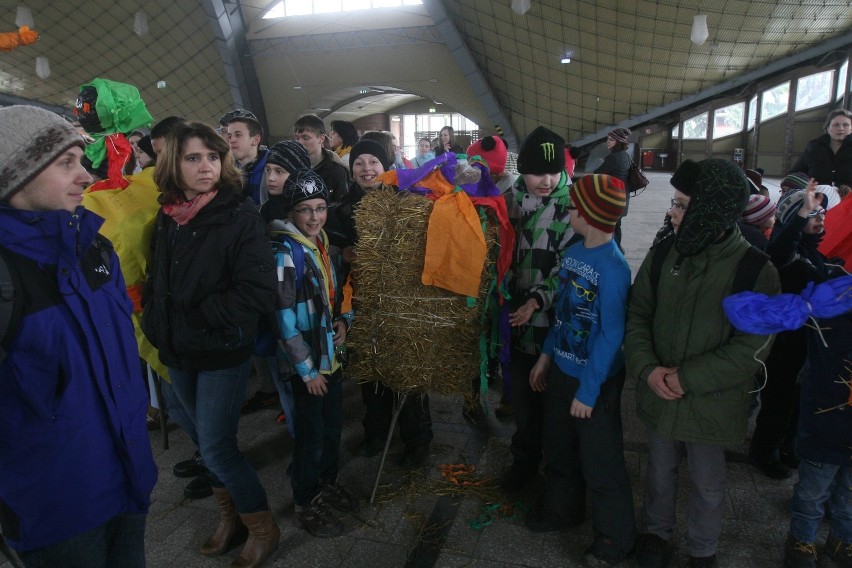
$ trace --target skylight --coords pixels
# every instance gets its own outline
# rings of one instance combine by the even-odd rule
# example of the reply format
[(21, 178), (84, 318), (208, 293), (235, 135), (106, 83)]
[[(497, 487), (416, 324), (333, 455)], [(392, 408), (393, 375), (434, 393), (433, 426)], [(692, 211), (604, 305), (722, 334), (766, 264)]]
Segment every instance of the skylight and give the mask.
[(269, 9), (263, 18), (267, 19), (318, 14), (347, 12), (380, 8), (422, 5), (422, 0), (282, 0)]

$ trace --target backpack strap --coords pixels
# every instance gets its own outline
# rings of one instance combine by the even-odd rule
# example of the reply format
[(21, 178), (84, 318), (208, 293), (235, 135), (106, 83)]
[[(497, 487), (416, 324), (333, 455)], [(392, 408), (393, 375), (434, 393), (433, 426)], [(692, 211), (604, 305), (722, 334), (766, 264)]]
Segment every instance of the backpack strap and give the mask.
[[(759, 275), (765, 265), (770, 259), (768, 255), (754, 246), (749, 246), (744, 255), (738, 262), (730, 294), (753, 290)], [(666, 238), (655, 246), (651, 261), (650, 272), (651, 285), (655, 299), (661, 275), (663, 263), (674, 241), (674, 238)]]
[(299, 291), (301, 289), (305, 268), (304, 250), (302, 244), (295, 239), (284, 233), (284, 240), (289, 245), (296, 273), (296, 290)]
[(8, 348), (20, 325), (22, 317), (23, 305), (20, 297), (16, 298), (16, 291), (21, 289), (20, 276), (14, 268), (6, 249), (0, 246), (0, 365), (8, 355)]
[(671, 234), (669, 237), (662, 240), (653, 248), (654, 252), (651, 260), (650, 271), (650, 276), (652, 292), (655, 299), (657, 295), (657, 291), (661, 275), (663, 263), (675, 240)]
[(770, 259), (768, 255), (759, 249), (753, 246), (749, 246), (744, 255), (739, 261), (734, 278), (731, 293), (734, 294), (741, 292), (753, 290), (759, 275), (766, 264)]

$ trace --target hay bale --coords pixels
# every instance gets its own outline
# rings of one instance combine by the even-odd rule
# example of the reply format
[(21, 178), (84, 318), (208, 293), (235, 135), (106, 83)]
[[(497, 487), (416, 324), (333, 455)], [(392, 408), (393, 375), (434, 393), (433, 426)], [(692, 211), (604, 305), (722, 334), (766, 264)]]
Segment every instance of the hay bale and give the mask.
[[(486, 295), (494, 280), (491, 260), (487, 260), (476, 304), (470, 307), (467, 297), (421, 283), (428, 223), (433, 204), (428, 198), (387, 188), (367, 191), (354, 215), (359, 237), (355, 250), (357, 258), (353, 266), (355, 321), (346, 342), (349, 358), (347, 373), (362, 382), (379, 380), (387, 386), (402, 393), (418, 392), (465, 393), (471, 391), (471, 380), (479, 375), (481, 319)], [(485, 241), (491, 251), (497, 243), (497, 223), (489, 215)]]

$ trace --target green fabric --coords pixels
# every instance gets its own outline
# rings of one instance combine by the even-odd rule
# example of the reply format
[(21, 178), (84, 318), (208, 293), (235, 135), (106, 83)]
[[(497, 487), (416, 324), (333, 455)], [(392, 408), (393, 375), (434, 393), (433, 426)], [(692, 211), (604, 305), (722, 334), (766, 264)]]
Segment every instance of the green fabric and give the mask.
[[(638, 416), (658, 434), (675, 440), (725, 446), (741, 443), (745, 437), (754, 383), (753, 377), (761, 364), (754, 357), (765, 359), (771, 342), (766, 337), (741, 333), (734, 330), (723, 312), (722, 299), (730, 294), (737, 266), (749, 246), (735, 227), (727, 238), (684, 260), (677, 277), (670, 272), (678, 254), (672, 247), (664, 261), (656, 295), (651, 284), (650, 271), (653, 248), (646, 256), (631, 290), (624, 347), (629, 376), (638, 378), (636, 393)], [(647, 384), (648, 375), (658, 366), (678, 368), (681, 385), (686, 394), (678, 400), (669, 401), (659, 398)], [(769, 295), (781, 292), (777, 272), (768, 262), (759, 275), (753, 291)]]
[(85, 87), (93, 86), (97, 92), (96, 110), (104, 132), (92, 134), (96, 141), (86, 147), (86, 156), (92, 161), (93, 167), (98, 168), (106, 156), (104, 136), (118, 132), (127, 134), (136, 129), (150, 126), (153, 119), (140, 95), (139, 90), (134, 86), (105, 79), (97, 78), (80, 87), (81, 92)]

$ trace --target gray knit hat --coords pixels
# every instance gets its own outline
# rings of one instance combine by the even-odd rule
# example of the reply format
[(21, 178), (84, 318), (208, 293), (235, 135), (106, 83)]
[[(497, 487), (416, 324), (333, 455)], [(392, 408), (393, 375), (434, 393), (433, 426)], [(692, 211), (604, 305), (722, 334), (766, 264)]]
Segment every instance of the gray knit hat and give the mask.
[(78, 131), (62, 117), (54, 113), (34, 106), (16, 105), (0, 109), (0, 201), (7, 201), (48, 166), (60, 155), (74, 145), (85, 148), (84, 139)]

